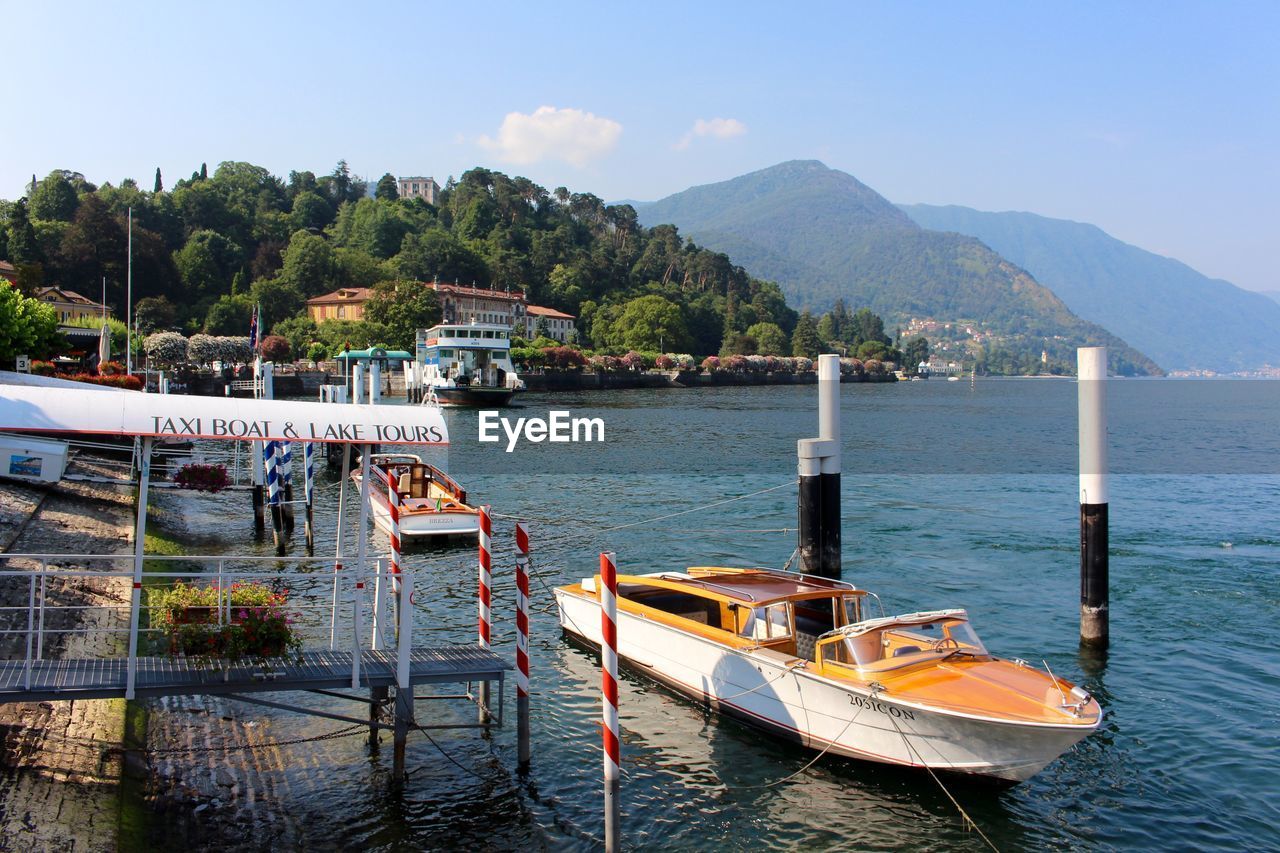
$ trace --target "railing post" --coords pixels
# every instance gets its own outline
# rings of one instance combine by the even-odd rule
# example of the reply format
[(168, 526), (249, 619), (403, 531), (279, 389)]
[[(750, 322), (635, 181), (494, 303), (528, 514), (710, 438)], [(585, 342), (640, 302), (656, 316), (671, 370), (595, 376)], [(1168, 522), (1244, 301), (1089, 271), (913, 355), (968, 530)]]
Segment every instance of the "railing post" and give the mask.
[(142, 438), (135, 538), (134, 569), (131, 594), (131, 605), (125, 698), (131, 700), (135, 698), (138, 641), (145, 542), (146, 523), (152, 442), (152, 437), (147, 436)]
[(404, 573), (401, 577), (397, 657), (397, 687), (401, 690), (410, 690), (410, 671), (412, 640), (413, 609), (409, 602), (413, 592), (414, 579), (412, 573)]
[(47, 577), (48, 565), (46, 559), (41, 559), (39, 606), (39, 615), (36, 638), (36, 660), (43, 660), (43, 637), (47, 597)]
[(383, 632), (386, 626), (386, 616), (385, 612), (386, 590), (384, 584), (387, 568), (387, 558), (378, 558), (375, 563), (376, 571), (374, 583), (374, 603), (372, 617), (371, 650), (380, 651), (384, 649)]
[(331, 616), (331, 628), (330, 649), (336, 649), (337, 616), (339, 595), (339, 581), (343, 566), (343, 534), (345, 519), (345, 501), (350, 473), (350, 445), (344, 443), (341, 447), (342, 463), (342, 471), (339, 486), (337, 525), (335, 535), (335, 556)]
[(29, 691), (31, 687), (32, 651), (36, 595), (35, 591), (36, 579), (34, 575), (29, 578), (29, 604), (26, 651), (24, 688)]
[(352, 650), (352, 689), (359, 689), (360, 676), (361, 638), (362, 631), (363, 597), (364, 583), (357, 574), (354, 586), (353, 605)]

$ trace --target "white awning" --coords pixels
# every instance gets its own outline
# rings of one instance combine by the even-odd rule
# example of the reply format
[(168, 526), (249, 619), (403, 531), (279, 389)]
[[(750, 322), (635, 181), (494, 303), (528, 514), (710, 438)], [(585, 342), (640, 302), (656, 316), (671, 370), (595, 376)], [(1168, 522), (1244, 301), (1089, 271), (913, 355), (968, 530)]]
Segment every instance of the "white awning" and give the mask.
[(0, 430), (239, 440), (275, 440), (420, 445), (448, 445), (447, 427), (439, 409), (433, 407), (342, 404), (127, 392), (103, 393), (101, 388), (87, 384), (82, 388), (0, 385)]

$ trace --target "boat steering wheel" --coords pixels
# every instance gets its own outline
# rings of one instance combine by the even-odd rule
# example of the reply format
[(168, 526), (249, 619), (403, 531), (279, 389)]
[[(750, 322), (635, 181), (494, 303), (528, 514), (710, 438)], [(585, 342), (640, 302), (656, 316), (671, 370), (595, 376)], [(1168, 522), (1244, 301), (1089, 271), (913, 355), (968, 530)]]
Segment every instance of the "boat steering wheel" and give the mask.
[(953, 650), (957, 651), (961, 649), (960, 643), (953, 637), (943, 637), (933, 642), (930, 647), (933, 651)]

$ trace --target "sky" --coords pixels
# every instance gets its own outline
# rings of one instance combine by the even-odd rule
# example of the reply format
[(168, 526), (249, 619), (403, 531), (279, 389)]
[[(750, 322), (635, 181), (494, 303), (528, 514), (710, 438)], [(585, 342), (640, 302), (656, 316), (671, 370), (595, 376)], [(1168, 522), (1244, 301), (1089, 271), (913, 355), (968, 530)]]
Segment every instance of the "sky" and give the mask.
[(448, 179), (478, 165), (606, 199), (650, 200), (794, 159), (816, 159), (853, 175), (895, 203), (960, 204), (990, 211), (1017, 210), (1096, 224), (1114, 236), (1252, 290), (1280, 290), (1275, 258), (1280, 210), (1280, 3), (661, 3), (135, 3), (0, 2), (7, 70), (1, 75), (0, 198), (18, 198), (31, 178), (63, 167), (97, 183), (132, 177), (149, 190), (158, 165), (168, 187), (206, 163), (247, 160), (285, 178), (290, 170), (331, 171), (339, 158), (373, 181), (386, 172)]

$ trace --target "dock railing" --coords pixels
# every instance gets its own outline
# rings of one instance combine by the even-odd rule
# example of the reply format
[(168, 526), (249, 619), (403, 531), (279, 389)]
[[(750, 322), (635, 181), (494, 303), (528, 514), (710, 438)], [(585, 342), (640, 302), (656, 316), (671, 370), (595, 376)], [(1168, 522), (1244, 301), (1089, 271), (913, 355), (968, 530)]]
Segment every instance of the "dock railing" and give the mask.
[[(397, 686), (408, 688), (413, 632), (412, 573), (390, 574), (387, 559), (375, 559), (362, 575), (352, 566), (335, 571), (330, 564), (311, 558), (254, 557), (209, 555), (147, 556), (150, 570), (143, 575), (143, 591), (173, 589), (178, 583), (215, 589), (213, 613), (205, 615), (213, 628), (231, 624), (237, 617), (231, 596), (238, 583), (255, 582), (288, 597), (282, 606), (305, 647), (351, 651), (351, 687), (360, 688), (362, 652), (395, 650)], [(138, 606), (132, 605), (133, 554), (106, 555), (13, 553), (0, 555), (0, 598), (11, 603), (0, 606), (0, 661), (23, 661), (25, 689), (31, 690), (33, 666), (50, 655), (87, 660), (127, 660), (126, 696), (133, 697), (138, 658), (164, 656), (174, 651), (158, 640), (169, 630), (160, 623), (149, 595), (137, 596)], [(118, 569), (100, 570), (82, 568), (89, 562), (122, 566)], [(183, 570), (182, 565), (195, 565), (198, 570)], [(365, 628), (366, 609), (372, 616)]]

